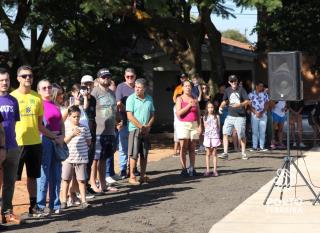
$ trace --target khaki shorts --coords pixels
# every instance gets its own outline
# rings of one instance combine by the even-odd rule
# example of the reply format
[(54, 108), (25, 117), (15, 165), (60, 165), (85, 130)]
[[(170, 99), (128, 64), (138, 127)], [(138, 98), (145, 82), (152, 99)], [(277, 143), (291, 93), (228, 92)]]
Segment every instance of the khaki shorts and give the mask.
[(87, 180), (87, 164), (85, 163), (73, 163), (63, 162), (62, 167), (62, 173), (61, 178), (64, 180), (70, 181), (75, 174), (76, 180), (82, 181)]
[(176, 128), (177, 134), (178, 139), (185, 139), (198, 140), (199, 138), (198, 128), (198, 124), (197, 121), (189, 122), (178, 121), (177, 124)]

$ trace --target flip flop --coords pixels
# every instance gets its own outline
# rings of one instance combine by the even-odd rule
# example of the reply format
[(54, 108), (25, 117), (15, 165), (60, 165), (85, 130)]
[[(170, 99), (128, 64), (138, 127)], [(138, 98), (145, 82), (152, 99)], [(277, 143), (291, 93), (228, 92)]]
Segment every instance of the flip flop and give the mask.
[(120, 190), (114, 187), (110, 186), (106, 189), (103, 189), (103, 191), (104, 193), (117, 192)]

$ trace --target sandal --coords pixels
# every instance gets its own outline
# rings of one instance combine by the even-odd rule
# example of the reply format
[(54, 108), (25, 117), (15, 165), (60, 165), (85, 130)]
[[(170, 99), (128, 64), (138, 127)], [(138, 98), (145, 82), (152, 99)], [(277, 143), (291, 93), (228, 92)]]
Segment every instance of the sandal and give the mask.
[(115, 187), (110, 186), (103, 190), (104, 193), (111, 192), (117, 192), (120, 190)]
[(209, 177), (210, 176), (210, 172), (205, 172), (204, 175), (205, 177)]
[(150, 183), (150, 178), (147, 176), (146, 175), (143, 179), (141, 176), (140, 181), (141, 185), (143, 183)]
[(218, 177), (219, 175), (217, 171), (213, 171), (212, 177), (213, 176), (214, 177)]
[(136, 179), (136, 177), (132, 178), (129, 178), (128, 182), (132, 185), (136, 185), (134, 186), (140, 185), (140, 181), (139, 183)]

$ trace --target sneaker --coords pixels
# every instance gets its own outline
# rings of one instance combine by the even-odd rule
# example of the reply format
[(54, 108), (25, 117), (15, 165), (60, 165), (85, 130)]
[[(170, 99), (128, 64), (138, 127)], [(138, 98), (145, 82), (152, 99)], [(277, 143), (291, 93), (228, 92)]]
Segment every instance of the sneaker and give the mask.
[(124, 170), (120, 172), (120, 175), (122, 180), (127, 178), (127, 174), (126, 170)]
[(51, 210), (52, 215), (53, 214), (57, 214), (58, 215), (62, 213), (61, 208), (59, 209)]
[(262, 148), (258, 151), (263, 152), (265, 152), (269, 150), (266, 148)]
[(252, 148), (248, 150), (251, 152), (255, 152), (259, 149), (255, 148)]
[(8, 211), (8, 212), (2, 215), (2, 223), (5, 224), (20, 224), (21, 222), (20, 218), (16, 215), (14, 215), (12, 211)]
[(189, 177), (189, 173), (188, 173), (187, 169), (182, 169), (181, 174), (180, 172), (180, 176), (185, 177), (183, 178)]
[(197, 149), (194, 151), (198, 154), (205, 154), (205, 147), (202, 145), (200, 145), (198, 149)]
[(192, 177), (197, 176), (197, 173), (195, 169), (194, 168), (192, 169), (189, 168), (188, 171), (189, 176)]
[(295, 147), (297, 147), (297, 143), (295, 142), (293, 142), (292, 146)]
[[(91, 194), (88, 192), (86, 192), (86, 199), (92, 199), (96, 196), (92, 194)], [(77, 198), (79, 198), (80, 200), (81, 196), (80, 193), (77, 192), (76, 194)]]
[(299, 147), (302, 148), (306, 148), (306, 146), (302, 141), (300, 144), (299, 142)]
[(113, 184), (117, 182), (111, 177), (106, 177), (106, 179), (105, 179), (108, 184)]
[(44, 217), (48, 216), (50, 213), (45, 212), (44, 209), (36, 208), (38, 207), (32, 207), (34, 208), (29, 207), (29, 212), (28, 216), (31, 217), (38, 217), (36, 218)]
[(246, 154), (247, 153), (242, 153), (241, 156), (243, 157), (240, 157), (244, 160), (248, 160), (248, 158)]
[(73, 200), (74, 199), (69, 198), (67, 202), (67, 207), (71, 207), (80, 205), (81, 203), (79, 198), (77, 196), (77, 198)]
[(218, 157), (222, 159), (228, 159), (228, 153), (221, 153), (223, 154), (219, 154)]
[(117, 174), (116, 174), (113, 176), (112, 177), (115, 181), (122, 180), (122, 176), (121, 176)]
[(84, 203), (81, 203), (81, 208), (84, 209), (90, 208), (92, 206), (88, 203), (86, 202), (82, 202)]
[(90, 185), (87, 187), (87, 194), (90, 195), (88, 194), (95, 195), (98, 193), (96, 192), (92, 189)]

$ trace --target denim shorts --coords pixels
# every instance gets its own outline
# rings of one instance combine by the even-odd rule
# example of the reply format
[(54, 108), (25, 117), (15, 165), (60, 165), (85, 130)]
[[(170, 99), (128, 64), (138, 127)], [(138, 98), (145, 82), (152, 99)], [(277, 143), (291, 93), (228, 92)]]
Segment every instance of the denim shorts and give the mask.
[(246, 136), (246, 117), (236, 117), (230, 116), (228, 115), (225, 120), (223, 127), (223, 134), (225, 135), (231, 136), (233, 131), (233, 128), (235, 128), (237, 132), (239, 138), (245, 138)]
[(284, 123), (286, 120), (286, 116), (284, 116), (282, 117), (277, 114), (273, 112), (272, 113), (272, 118), (274, 123)]

